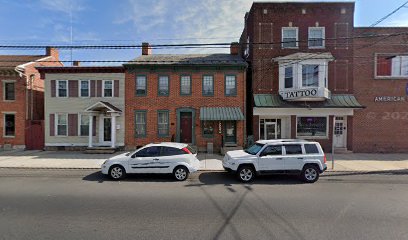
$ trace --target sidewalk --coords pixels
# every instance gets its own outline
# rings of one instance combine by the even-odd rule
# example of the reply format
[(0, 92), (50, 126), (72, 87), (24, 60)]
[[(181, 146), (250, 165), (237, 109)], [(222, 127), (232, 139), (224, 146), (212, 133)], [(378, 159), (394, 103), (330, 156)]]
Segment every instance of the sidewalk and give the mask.
[[(121, 153), (111, 154), (84, 154), (83, 152), (47, 151), (33, 151), (12, 150), (8, 151), (0, 151), (0, 168), (43, 168), (54, 169), (100, 169), (101, 164), (107, 159)], [(334, 170), (332, 168), (331, 155), (327, 154), (327, 161), (328, 171), (343, 172), (364, 172), (387, 171), (408, 171), (408, 154), (335, 154)], [(201, 171), (219, 171), (223, 170), (221, 161), (224, 156), (213, 154), (209, 154), (201, 153), (197, 155), (201, 163)]]

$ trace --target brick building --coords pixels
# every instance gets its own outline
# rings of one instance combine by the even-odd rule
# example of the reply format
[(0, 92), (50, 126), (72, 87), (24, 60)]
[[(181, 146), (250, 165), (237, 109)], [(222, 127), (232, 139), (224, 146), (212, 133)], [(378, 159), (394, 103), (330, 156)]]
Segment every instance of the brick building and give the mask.
[(61, 62), (51, 62), (58, 61), (59, 57), (57, 49), (47, 47), (45, 55), (0, 55), (0, 116), (0, 148), (17, 148), (42, 149), (43, 143), (42, 126), (42, 121), (44, 118), (44, 84), (40, 77), (36, 67), (41, 66), (61, 66)]
[[(406, 44), (408, 37), (408, 28), (379, 27), (381, 28), (359, 27), (354, 29), (355, 36), (364, 36), (354, 39), (354, 91), (359, 101), (367, 108), (356, 112), (353, 120), (354, 128), (353, 135), (354, 143), (353, 150), (356, 152), (408, 152), (408, 48)], [(393, 34), (388, 37), (387, 34)]]
[(231, 45), (231, 54), (188, 54), (180, 55), (152, 54), (148, 43), (143, 43), (142, 56), (124, 65), (126, 70), (125, 74), (126, 90), (125, 98), (126, 112), (126, 128), (125, 143), (128, 148), (134, 148), (152, 142), (172, 141), (189, 143), (197, 147), (201, 150), (205, 150), (208, 143), (212, 143), (215, 151), (225, 147), (237, 147), (244, 146), (245, 132), (245, 85), (246, 78), (245, 71), (247, 64), (238, 54), (239, 48), (237, 43)]
[(240, 39), (242, 54), (249, 63), (247, 93), (248, 97), (248, 135), (253, 135), (255, 139), (300, 138), (317, 140), (321, 143), (325, 151), (331, 151), (332, 145), (339, 151), (353, 150), (353, 120), (356, 110), (363, 107), (354, 96), (353, 75), (353, 44), (354, 2), (340, 2), (332, 3), (324, 2), (306, 3), (302, 2), (260, 3), (255, 2), (245, 17), (245, 26)]

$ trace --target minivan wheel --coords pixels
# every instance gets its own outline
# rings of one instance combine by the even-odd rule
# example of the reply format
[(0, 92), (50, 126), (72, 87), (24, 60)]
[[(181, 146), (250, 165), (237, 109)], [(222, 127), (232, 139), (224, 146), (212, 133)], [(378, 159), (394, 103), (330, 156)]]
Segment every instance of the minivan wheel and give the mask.
[(316, 182), (319, 178), (319, 170), (316, 166), (312, 165), (309, 165), (305, 166), (301, 174), (301, 176), (304, 182), (308, 183), (312, 183)]
[(249, 182), (253, 180), (255, 176), (255, 172), (253, 168), (254, 167), (248, 166), (242, 166), (244, 167), (240, 167), (237, 173), (238, 173), (238, 177), (240, 181), (245, 182)]
[(183, 166), (179, 166), (174, 169), (173, 174), (176, 180), (180, 181), (184, 181), (188, 178), (189, 172), (187, 168)]
[(117, 180), (119, 180), (125, 178), (126, 174), (126, 172), (124, 168), (122, 166), (118, 165), (115, 165), (111, 167), (109, 171), (109, 175), (112, 179)]

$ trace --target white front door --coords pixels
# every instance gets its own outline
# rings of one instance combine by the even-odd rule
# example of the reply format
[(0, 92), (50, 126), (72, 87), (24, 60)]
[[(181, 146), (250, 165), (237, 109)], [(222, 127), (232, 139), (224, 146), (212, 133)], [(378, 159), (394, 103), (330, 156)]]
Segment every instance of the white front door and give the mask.
[(346, 142), (347, 125), (346, 118), (344, 117), (335, 117), (334, 130), (334, 147), (337, 148), (345, 148), (347, 140)]
[(265, 123), (265, 139), (268, 140), (273, 139), (277, 139), (277, 131), (276, 124), (275, 122), (273, 123)]

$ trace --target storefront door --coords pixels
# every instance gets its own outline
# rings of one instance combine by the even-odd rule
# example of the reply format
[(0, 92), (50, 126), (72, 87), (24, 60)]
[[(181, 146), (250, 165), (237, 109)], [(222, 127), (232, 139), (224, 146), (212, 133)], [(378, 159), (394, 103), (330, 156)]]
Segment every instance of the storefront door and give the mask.
[(235, 144), (236, 142), (236, 122), (234, 121), (227, 121), (225, 124), (225, 143)]
[(276, 123), (265, 123), (265, 136), (266, 140), (273, 139), (277, 139), (277, 128)]
[(334, 136), (334, 147), (337, 148), (345, 148), (346, 146), (346, 121), (345, 117), (335, 117)]

